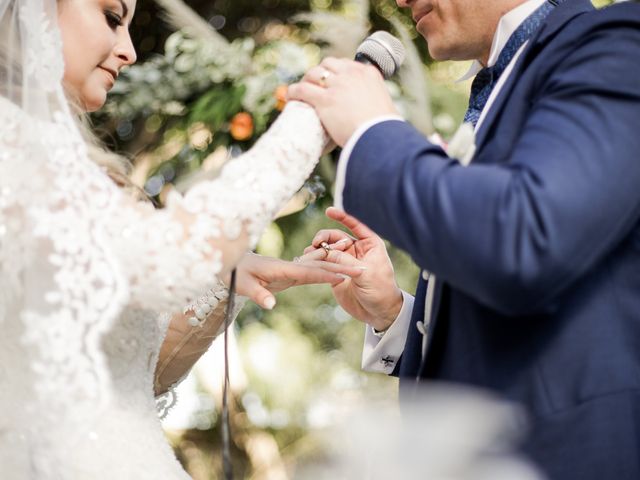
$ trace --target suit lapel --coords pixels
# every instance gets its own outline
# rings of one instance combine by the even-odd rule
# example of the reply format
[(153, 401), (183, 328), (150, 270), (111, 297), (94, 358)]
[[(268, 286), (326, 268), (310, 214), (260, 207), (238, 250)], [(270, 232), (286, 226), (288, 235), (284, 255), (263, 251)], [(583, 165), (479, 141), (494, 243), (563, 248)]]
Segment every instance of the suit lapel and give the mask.
[(568, 22), (575, 17), (581, 14), (595, 9), (589, 0), (566, 0), (557, 7), (547, 18), (538, 32), (529, 42), (520, 56), (506, 81), (486, 115), (486, 116), (476, 135), (476, 152), (479, 152), (488, 139), (488, 134), (491, 130), (492, 126), (498, 117), (511, 93), (522, 71), (528, 63), (528, 58), (533, 51), (537, 51), (541, 45), (545, 45), (553, 35), (557, 32)]

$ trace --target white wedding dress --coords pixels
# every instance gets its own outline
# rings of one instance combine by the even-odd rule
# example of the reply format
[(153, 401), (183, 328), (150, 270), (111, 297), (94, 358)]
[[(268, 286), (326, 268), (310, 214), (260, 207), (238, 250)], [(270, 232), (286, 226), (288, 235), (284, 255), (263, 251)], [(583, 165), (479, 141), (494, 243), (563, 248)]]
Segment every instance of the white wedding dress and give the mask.
[(156, 411), (153, 385), (154, 371), (171, 312), (181, 312), (184, 306), (217, 285), (219, 275), (226, 273), (257, 240), (266, 225), (312, 172), (326, 139), (314, 111), (301, 104), (291, 104), (269, 132), (247, 154), (230, 162), (218, 179), (198, 184), (184, 196), (173, 194), (162, 211), (132, 201), (90, 160), (61, 88), (63, 69), (60, 38), (55, 19), (55, 0), (0, 0), (0, 47), (19, 45), (17, 54), (0, 64), (0, 143), (0, 413), (0, 476), (1, 480), (134, 479), (187, 479), (164, 437)]

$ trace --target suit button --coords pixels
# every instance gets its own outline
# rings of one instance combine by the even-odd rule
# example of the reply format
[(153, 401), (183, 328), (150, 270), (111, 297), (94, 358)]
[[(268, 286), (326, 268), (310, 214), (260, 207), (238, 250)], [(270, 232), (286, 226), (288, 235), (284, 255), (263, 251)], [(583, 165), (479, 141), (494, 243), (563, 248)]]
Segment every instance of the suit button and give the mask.
[(422, 273), (422, 278), (424, 281), (428, 281), (430, 277), (430, 273), (426, 270), (423, 270)]

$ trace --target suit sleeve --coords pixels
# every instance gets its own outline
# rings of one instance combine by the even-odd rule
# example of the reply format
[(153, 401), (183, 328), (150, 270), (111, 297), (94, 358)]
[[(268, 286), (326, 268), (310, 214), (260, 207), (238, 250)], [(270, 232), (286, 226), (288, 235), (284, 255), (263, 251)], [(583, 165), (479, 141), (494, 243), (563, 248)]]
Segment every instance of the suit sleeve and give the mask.
[(565, 58), (546, 80), (508, 163), (481, 163), (463, 167), (404, 122), (388, 121), (368, 129), (355, 145), (348, 164), (343, 199), (345, 209), (411, 255), (416, 263), (482, 303), (505, 314), (534, 313), (549, 306), (554, 298), (613, 250), (628, 236), (640, 217), (640, 67), (640, 32), (637, 28), (595, 29)]

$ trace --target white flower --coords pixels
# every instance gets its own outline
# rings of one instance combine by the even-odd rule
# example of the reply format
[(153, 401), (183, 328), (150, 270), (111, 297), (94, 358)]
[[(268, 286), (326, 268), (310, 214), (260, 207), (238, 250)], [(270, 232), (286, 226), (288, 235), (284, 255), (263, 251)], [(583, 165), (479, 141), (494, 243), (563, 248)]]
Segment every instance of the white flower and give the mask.
[(452, 138), (448, 145), (447, 152), (450, 157), (456, 159), (464, 166), (468, 166), (475, 154), (476, 149), (475, 138), (475, 131), (473, 125), (470, 123), (466, 122), (461, 125)]

